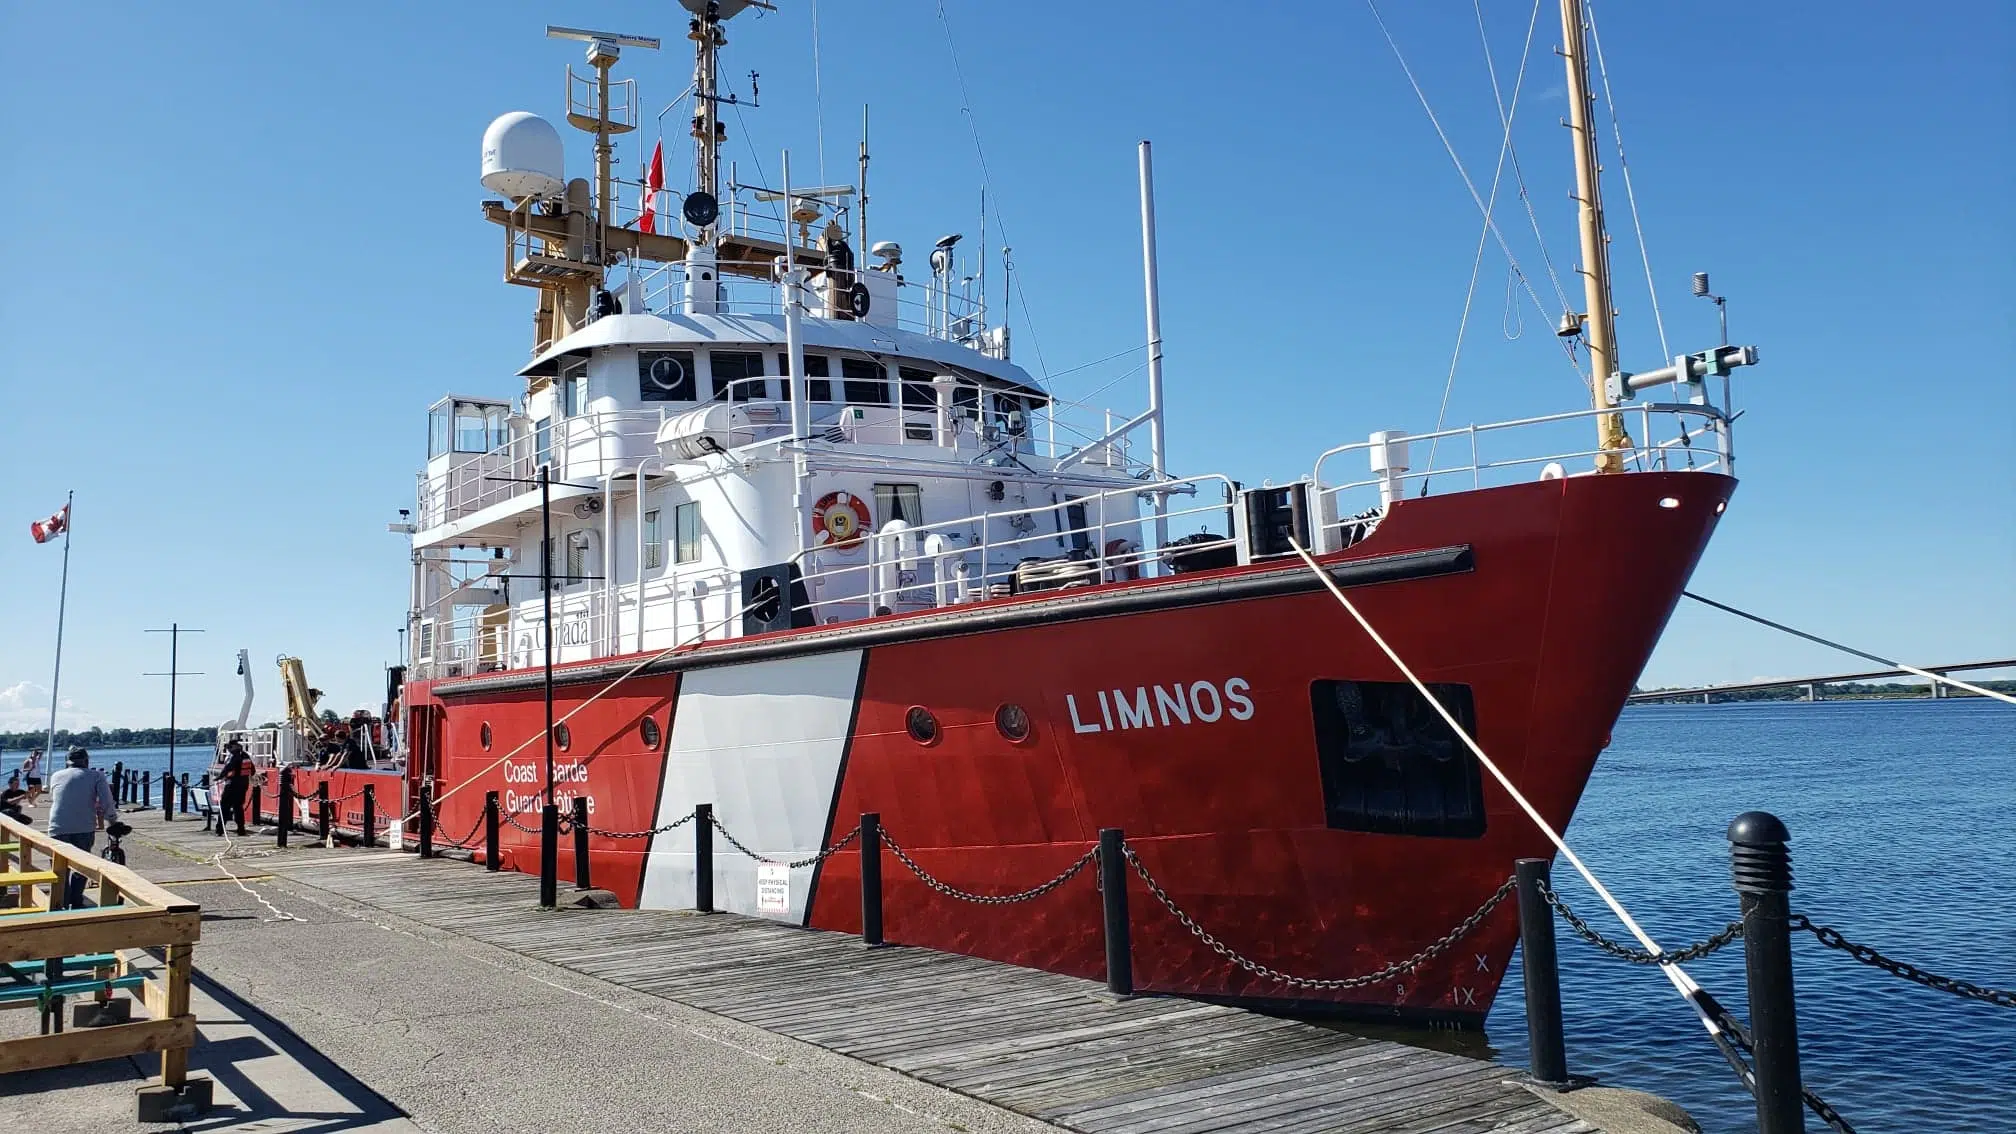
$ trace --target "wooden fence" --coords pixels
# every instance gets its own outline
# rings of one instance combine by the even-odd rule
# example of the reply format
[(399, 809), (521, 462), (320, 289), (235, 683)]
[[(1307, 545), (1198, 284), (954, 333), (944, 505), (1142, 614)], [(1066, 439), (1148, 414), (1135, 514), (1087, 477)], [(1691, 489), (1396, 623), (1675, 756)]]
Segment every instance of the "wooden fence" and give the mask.
[[(200, 907), (129, 870), (0, 815), (0, 902), (13, 897), (14, 905), (0, 909), (0, 995), (11, 989), (18, 995), (0, 1001), (0, 1007), (44, 1007), (59, 987), (64, 995), (104, 1000), (114, 988), (135, 988), (150, 1019), (64, 1031), (45, 1028), (45, 1034), (0, 1041), (0, 1074), (160, 1051), (162, 1084), (179, 1092), (187, 1077), (187, 1058), (197, 1030), (189, 993), (193, 948), (200, 936)], [(62, 910), (65, 880), (71, 871), (85, 876), (93, 906)], [(129, 951), (157, 951), (163, 964), (139, 968)], [(48, 960), (71, 960), (79, 971), (73, 975)]]

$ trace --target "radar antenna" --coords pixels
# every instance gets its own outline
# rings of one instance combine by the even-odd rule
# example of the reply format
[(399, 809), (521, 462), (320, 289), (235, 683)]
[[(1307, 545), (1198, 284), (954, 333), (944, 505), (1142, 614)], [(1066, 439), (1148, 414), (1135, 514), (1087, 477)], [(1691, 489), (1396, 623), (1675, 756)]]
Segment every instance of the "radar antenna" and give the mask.
[[(710, 247), (714, 242), (720, 190), (719, 155), (727, 134), (717, 106), (723, 101), (735, 102), (733, 95), (725, 99), (718, 94), (718, 52), (727, 41), (720, 24), (750, 7), (768, 11), (776, 10), (768, 0), (681, 0), (682, 6), (695, 15), (689, 24), (689, 38), (695, 43), (694, 102), (692, 133), (695, 140), (695, 187), (683, 210), (689, 221), (700, 229), (696, 243)], [(752, 99), (756, 92), (756, 74), (751, 72)]]
[(628, 79), (618, 86), (623, 99), (612, 116), (610, 70), (619, 58), (622, 46), (658, 50), (661, 42), (658, 38), (549, 25), (546, 30), (548, 38), (587, 42), (587, 62), (595, 71), (593, 99), (577, 102), (575, 95), (576, 75), (568, 68), (568, 123), (595, 135), (597, 262), (607, 264), (608, 228), (613, 224), (616, 207), (612, 184), (612, 135), (632, 131), (636, 125), (634, 86)]

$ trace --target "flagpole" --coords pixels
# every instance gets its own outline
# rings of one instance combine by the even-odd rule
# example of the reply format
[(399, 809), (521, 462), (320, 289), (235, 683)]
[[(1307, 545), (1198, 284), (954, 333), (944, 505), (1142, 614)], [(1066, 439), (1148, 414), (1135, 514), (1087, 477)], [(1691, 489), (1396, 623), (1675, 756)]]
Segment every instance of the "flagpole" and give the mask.
[(44, 767), (57, 764), (54, 739), (59, 699), (60, 671), (65, 608), (67, 600), (67, 573), (73, 515), (74, 489), (66, 497), (64, 513), (64, 555), (61, 582), (59, 590), (59, 609), (54, 670), (51, 687), (51, 705), (50, 720), (45, 751), (47, 763)]

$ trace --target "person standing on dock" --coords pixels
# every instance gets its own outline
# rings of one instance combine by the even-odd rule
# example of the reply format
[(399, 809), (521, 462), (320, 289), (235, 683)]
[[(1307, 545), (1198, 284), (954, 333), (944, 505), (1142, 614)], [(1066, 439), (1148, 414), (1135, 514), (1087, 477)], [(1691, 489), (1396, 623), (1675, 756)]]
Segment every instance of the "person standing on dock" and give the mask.
[(226, 820), (235, 820), (237, 836), (245, 836), (249, 834), (246, 824), (246, 805), (253, 763), (239, 740), (234, 738), (226, 743), (225, 758), (219, 773), (222, 784), (219, 800), (219, 814), (216, 825), (221, 833)]
[(23, 762), (20, 769), (20, 774), (25, 783), (27, 794), (26, 806), (33, 808), (38, 802), (43, 790), (43, 781), (41, 767), (43, 752), (41, 748), (33, 748)]
[[(96, 832), (109, 819), (117, 816), (116, 800), (104, 775), (90, 768), (88, 752), (82, 746), (70, 749), (67, 767), (52, 775), (50, 785), (50, 804), (47, 828), (51, 837), (90, 853), (95, 843)], [(66, 882), (65, 908), (76, 909), (82, 904), (86, 882), (82, 874), (71, 872)]]

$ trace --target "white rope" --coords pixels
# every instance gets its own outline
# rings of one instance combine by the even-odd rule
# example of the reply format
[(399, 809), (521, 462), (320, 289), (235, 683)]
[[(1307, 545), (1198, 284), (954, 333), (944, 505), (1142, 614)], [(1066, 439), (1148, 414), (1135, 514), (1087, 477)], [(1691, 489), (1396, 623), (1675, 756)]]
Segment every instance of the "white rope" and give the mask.
[[(1483, 196), (1478, 190), (1402, 52), (1380, 13), (1375, 0), (1365, 0), (1369, 9), (1442, 144), (1504, 256), (1543, 318), (1550, 321), (1555, 317), (1547, 309), (1523, 271), (1504, 236), (1492, 218)], [(1561, 348), (1567, 361), (1581, 382), (1586, 385), (1591, 381), (1576, 361), (1566, 340), (1561, 340)]]
[[(281, 909), (249, 886), (245, 881), (223, 864), (226, 857), (264, 857), (272, 855), (274, 851), (269, 849), (250, 853), (233, 853), (236, 840), (228, 834), (223, 834), (225, 847), (208, 861), (242, 890), (251, 896), (275, 916), (261, 920), (265, 922), (286, 921), (302, 921), (305, 920)], [(223, 823), (222, 813), (220, 809), (216, 817), (221, 831)], [(283, 823), (288, 817), (282, 817)]]
[(1684, 590), (1684, 596), (1700, 603), (1815, 643), (1870, 661), (1985, 697), (2016, 705), (2016, 698), (2009, 695), (1863, 651), (1761, 617)]
[(1593, 0), (1585, 0), (1584, 6), (1607, 110), (1611, 121), (1617, 154), (1637, 244), (1640, 253), (1663, 360), (1671, 358), (1648, 248), (1625, 153), (1615, 102), (1607, 72), (1594, 12)]
[[(1511, 147), (1512, 127), (1528, 63), (1541, 0), (1535, 0), (1509, 111), (1502, 95), (1481, 10), (1481, 0), (1473, 0), (1481, 42), (1503, 131), (1500, 150), (1494, 170), (1482, 229), (1476, 246), (1455, 342), (1434, 430), (1439, 434), (1444, 426), (1463, 347), (1484, 253), (1489, 242), (1495, 207)], [(1440, 436), (1432, 440), (1427, 468), (1434, 469)], [(1424, 477), (1421, 495), (1427, 495), (1429, 480)]]
[[(1641, 945), (1652, 954), (1665, 952), (1574, 852), (1479, 745), (1361, 613), (1332, 578), (1301, 545), (1290, 538), (1290, 545), (1328, 590), (1494, 778)], [(1668, 979), (1695, 1010), (1712, 1037), (1721, 1035), (1721, 1028), (1695, 998), (1702, 988), (1676, 964), (1666, 961), (1659, 966)]]

